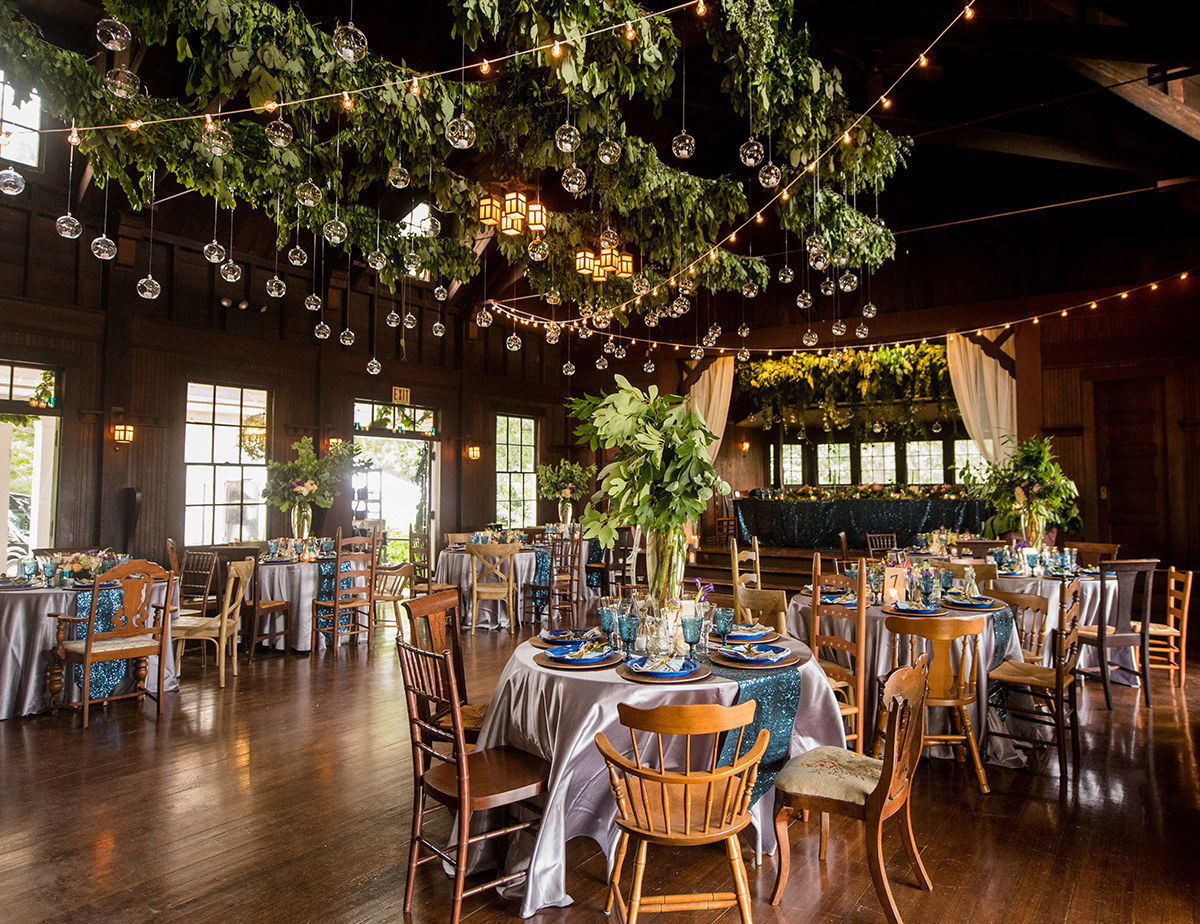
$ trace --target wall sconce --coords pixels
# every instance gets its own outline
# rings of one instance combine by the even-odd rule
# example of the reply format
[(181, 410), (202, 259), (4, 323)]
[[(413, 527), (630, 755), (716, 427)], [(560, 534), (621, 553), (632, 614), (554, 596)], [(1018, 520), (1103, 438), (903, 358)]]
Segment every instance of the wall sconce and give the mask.
[(750, 447), (750, 443), (748, 439), (744, 439), (739, 443), (739, 447), (742, 453), (744, 454), (748, 453)]
[(466, 447), (466, 456), (469, 461), (478, 461), (481, 457), (481, 447), (478, 445), (469, 443)]
[(327, 440), (327, 450), (332, 450), (340, 448), (343, 444), (344, 440), (338, 437), (329, 437)]
[(134, 440), (134, 429), (133, 425), (122, 423), (118, 423), (113, 425), (113, 438), (115, 443), (119, 445), (124, 445), (131, 444)]

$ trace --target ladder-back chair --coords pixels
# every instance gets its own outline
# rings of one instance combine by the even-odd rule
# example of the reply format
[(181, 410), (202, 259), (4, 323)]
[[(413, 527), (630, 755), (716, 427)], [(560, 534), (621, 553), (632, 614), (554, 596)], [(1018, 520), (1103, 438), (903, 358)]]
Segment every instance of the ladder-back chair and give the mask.
[[(1192, 578), (1192, 572), (1181, 572), (1171, 566), (1167, 572), (1167, 598), (1165, 622), (1151, 622), (1149, 629), (1149, 664), (1152, 669), (1165, 669), (1170, 671), (1170, 678), (1173, 685), (1178, 672), (1179, 687), (1184, 687), (1186, 676), (1186, 638)], [(1132, 621), (1131, 626), (1135, 632), (1141, 632), (1141, 621)]]
[(314, 599), (312, 605), (311, 651), (316, 652), (318, 632), (325, 635), (330, 648), (335, 652), (342, 636), (366, 636), (368, 649), (373, 639), (375, 591), (375, 534), (344, 538), (339, 527), (335, 541), (336, 556), (330, 597)]
[[(1099, 615), (1096, 624), (1079, 627), (1080, 643), (1095, 648), (1099, 665), (1098, 669), (1077, 669), (1078, 675), (1101, 680), (1105, 696), (1106, 707), (1111, 710), (1110, 667), (1121, 667), (1110, 662), (1110, 651), (1121, 648), (1138, 648), (1138, 668), (1123, 668), (1139, 675), (1147, 708), (1152, 704), (1149, 664), (1149, 633), (1153, 579), (1159, 559), (1105, 561), (1101, 569)], [(1137, 630), (1133, 629), (1135, 594), (1140, 577), (1142, 588), (1141, 612)], [(1109, 625), (1108, 616), (1113, 610), (1113, 623)], [(1115, 580), (1107, 577), (1108, 572), (1115, 572)], [(1112, 583), (1117, 585), (1114, 599)]]
[[(459, 705), (467, 742), (476, 742), (489, 705), (488, 701), (474, 704), (468, 703), (465, 673), (459, 629), (458, 611), (460, 603), (457, 591), (444, 591), (404, 601), (403, 605), (409, 627), (410, 645), (435, 653), (450, 650), (456, 683), (460, 696)], [(449, 728), (449, 717), (443, 717), (443, 727)]]
[[(809, 645), (818, 658), (818, 662), (838, 699), (841, 716), (848, 727), (846, 738), (860, 755), (864, 751), (866, 731), (863, 726), (865, 711), (864, 703), (866, 672), (871, 669), (866, 658), (866, 563), (861, 559), (857, 578), (853, 580), (843, 575), (821, 574), (821, 554), (815, 553), (813, 561), (809, 632)], [(822, 595), (841, 594), (852, 592), (856, 598), (852, 605), (822, 604)], [(833, 627), (828, 631), (822, 627), (823, 622)], [(839, 652), (847, 663), (837, 660)]]

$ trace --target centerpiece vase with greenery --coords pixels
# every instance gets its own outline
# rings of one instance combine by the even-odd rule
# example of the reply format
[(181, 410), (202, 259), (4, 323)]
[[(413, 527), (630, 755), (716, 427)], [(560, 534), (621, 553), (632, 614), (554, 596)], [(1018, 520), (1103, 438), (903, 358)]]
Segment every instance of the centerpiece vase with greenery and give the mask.
[(573, 517), (573, 501), (584, 494), (587, 484), (596, 473), (596, 465), (587, 466), (563, 460), (555, 465), (540, 465), (537, 469), (537, 480), (542, 498), (558, 501), (559, 521), (564, 524), (571, 524)]
[(267, 481), (262, 495), (269, 504), (291, 514), (291, 525), (294, 538), (301, 539), (307, 538), (311, 526), (313, 505), (327, 509), (331, 506), (340, 486), (356, 467), (356, 459), (362, 448), (351, 441), (330, 447), (323, 456), (317, 457), (311, 437), (303, 437), (291, 446), (297, 453), (297, 458), (289, 462), (267, 462)]
[(1016, 445), (1008, 455), (998, 462), (984, 465), (978, 470), (968, 467), (963, 471), (963, 482), (972, 496), (989, 501), (997, 512), (984, 524), (985, 535), (992, 538), (1020, 529), (1029, 545), (1035, 547), (1042, 545), (1048, 529), (1078, 532), (1082, 527), (1077, 500), (1079, 493), (1074, 482), (1067, 477), (1055, 460), (1051, 438), (1034, 437)]
[(570, 414), (581, 421), (574, 433), (592, 449), (614, 450), (614, 459), (600, 471), (600, 484), (581, 517), (585, 537), (598, 538), (604, 547), (613, 547), (620, 526), (638, 526), (647, 534), (647, 569), (652, 602), (661, 610), (677, 593), (686, 560), (688, 522), (697, 522), (715, 493), (728, 494), (731, 488), (718, 475), (709, 458), (708, 447), (716, 440), (699, 414), (680, 396), (659, 395), (656, 385), (643, 392), (622, 376), (616, 375), (618, 390), (606, 396), (579, 398), (567, 403)]

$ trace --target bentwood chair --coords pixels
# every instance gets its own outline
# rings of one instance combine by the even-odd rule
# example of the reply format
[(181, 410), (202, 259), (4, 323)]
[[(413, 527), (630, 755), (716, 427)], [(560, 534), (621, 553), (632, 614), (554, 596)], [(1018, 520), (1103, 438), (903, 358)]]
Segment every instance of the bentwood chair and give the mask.
[(456, 586), (435, 581), (433, 577), (434, 568), (433, 547), (431, 532), (431, 523), (427, 523), (423, 529), (417, 529), (410, 525), (409, 534), (409, 560), (414, 570), (413, 586), (416, 593), (427, 594), (450, 589)]
[(178, 576), (180, 613), (204, 615), (216, 604), (216, 592), (213, 586), (217, 563), (217, 557), (214, 552), (186, 550), (184, 554)]
[[(88, 616), (53, 613), (47, 615), (58, 620), (47, 687), (54, 710), (62, 706), (82, 710), (84, 728), (88, 727), (91, 703), (135, 698), (140, 702), (148, 695), (156, 701), (158, 714), (162, 713), (161, 697), (164, 683), (168, 633), (166, 627), (175, 579), (174, 574), (147, 560), (133, 560), (94, 577)], [(91, 697), (91, 669), (92, 665), (121, 660), (134, 660), (135, 686), (131, 691)], [(82, 669), (81, 699), (62, 702), (61, 695), (64, 689), (64, 666), (79, 665)], [(148, 658), (158, 656), (158, 684), (155, 693), (147, 689)], [(166, 581), (163, 605), (152, 604), (150, 597), (156, 581)], [(101, 595), (119, 594), (119, 601), (110, 617), (101, 605)], [(67, 626), (74, 626), (73, 638), (67, 639)], [(100, 587), (117, 581), (117, 587)]]
[(1077, 708), (1077, 679), (1074, 673), (1078, 659), (1079, 645), (1080, 588), (1078, 577), (1069, 581), (1064, 577), (1060, 593), (1058, 627), (1051, 630), (1052, 666), (1044, 667), (1039, 662), (1006, 660), (989, 672), (989, 682), (1002, 684), (1004, 690), (1015, 687), (1032, 698), (1032, 706), (1024, 706), (1020, 697), (1004, 697), (1004, 708), (1011, 718), (1054, 729), (1054, 739), (1048, 742), (1040, 738), (995, 729), (989, 732), (997, 737), (1019, 740), (1042, 746), (1048, 743), (1057, 745), (1061, 779), (1065, 782), (1069, 774), (1066, 750), (1066, 737), (1069, 730), (1077, 776), (1080, 759), (1080, 749)]
[[(1167, 598), (1165, 622), (1151, 622), (1149, 629), (1149, 664), (1152, 669), (1169, 669), (1172, 685), (1178, 672), (1179, 686), (1183, 688), (1186, 677), (1186, 639), (1192, 572), (1181, 572), (1170, 566), (1167, 579)], [(1136, 632), (1141, 632), (1141, 621), (1132, 621), (1131, 628)]]
[(311, 650), (316, 653), (318, 632), (325, 635), (329, 648), (336, 652), (341, 636), (366, 636), (369, 650), (373, 638), (375, 593), (375, 533), (365, 537), (355, 536), (344, 539), (340, 527), (335, 538), (336, 555), (331, 592), (329, 598), (312, 600)]
[[(412, 831), (404, 903), (406, 916), (411, 910), (417, 868), (421, 863), (445, 861), (454, 867), (453, 903), (449, 924), (459, 924), (463, 898), (526, 876), (524, 870), (465, 888), (468, 849), (488, 839), (531, 828), (537, 821), (517, 821), (486, 832), (471, 834), (471, 819), (476, 812), (524, 803), (532, 812), (533, 807), (526, 802), (546, 791), (551, 765), (541, 758), (509, 746), (468, 751), (465, 729), (459, 707), (460, 697), (450, 650), (435, 654), (397, 640), (397, 649), (402, 672), (412, 748), (414, 789)], [(455, 821), (456, 846), (447, 849), (438, 829), (427, 837), (424, 830), (425, 816), (439, 805), (427, 806), (427, 799), (446, 807)], [(430, 852), (422, 857), (423, 847)]]
[(468, 543), (466, 547), (471, 559), (472, 585), (471, 632), (475, 631), (479, 610), (479, 600), (497, 600), (505, 603), (510, 624), (510, 632), (515, 634), (519, 620), (515, 605), (516, 597), (514, 556), (520, 548), (519, 543), (503, 544), (486, 544)]
[[(460, 712), (467, 741), (471, 743), (476, 741), (488, 708), (489, 702), (472, 704), (467, 702), (465, 673), (459, 629), (458, 612), (460, 603), (457, 591), (445, 591), (404, 601), (403, 608), (407, 616), (411, 645), (435, 653), (450, 650), (459, 697)], [(448, 715), (441, 720), (443, 728), (450, 729), (450, 721)]]
[(1045, 632), (1047, 619), (1051, 606), (1050, 600), (1043, 595), (995, 590), (989, 590), (989, 596), (1007, 604), (1012, 611), (1015, 627), (1020, 640), (1024, 663), (1041, 664), (1044, 659)]
[[(871, 669), (866, 658), (866, 561), (860, 560), (857, 578), (853, 580), (846, 576), (822, 574), (820, 553), (815, 553), (813, 561), (811, 606), (808, 642), (837, 698), (842, 718), (847, 726), (846, 740), (853, 741), (854, 750), (860, 754), (864, 751), (866, 731), (863, 726), (866, 671)], [(822, 595), (843, 594), (854, 593), (854, 602), (848, 606), (833, 603), (822, 604)]]
[[(1147, 707), (1151, 706), (1151, 691), (1149, 663), (1149, 635), (1153, 578), (1159, 559), (1106, 560), (1102, 566), (1100, 580), (1100, 615), (1095, 625), (1079, 626), (1080, 644), (1096, 649), (1099, 669), (1077, 669), (1078, 675), (1102, 681), (1107, 709), (1111, 710), (1110, 668), (1117, 665), (1110, 661), (1110, 651), (1121, 648), (1137, 648), (1139, 653), (1138, 668), (1131, 671), (1139, 676)], [(1141, 618), (1137, 629), (1133, 628), (1135, 593), (1140, 576), (1142, 590)], [(1115, 571), (1116, 596), (1114, 601), (1112, 581), (1106, 576)], [(1111, 608), (1114, 612), (1112, 626), (1106, 617)]]
[(172, 637), (175, 647), (175, 661), (179, 666), (186, 641), (194, 639), (212, 643), (215, 649), (220, 687), (225, 687), (225, 661), (228, 652), (232, 654), (234, 676), (238, 675), (238, 626), (247, 582), (252, 578), (256, 563), (255, 558), (248, 558), (241, 562), (230, 562), (227, 569), (227, 579), (220, 609), (215, 616), (182, 614), (172, 621), (171, 628)]
[(1119, 543), (1102, 543), (1072, 542), (1069, 546), (1077, 550), (1076, 562), (1079, 566), (1097, 567), (1101, 561), (1117, 559), (1119, 548)]
[(378, 564), (376, 568), (375, 607), (374, 613), (376, 624), (386, 623), (386, 615), (380, 620), (378, 604), (391, 604), (398, 636), (403, 631), (400, 604), (407, 598), (413, 596), (413, 581), (414, 571), (410, 562), (389, 564)]
[(864, 821), (867, 862), (884, 914), (890, 924), (903, 924), (885, 870), (882, 831), (883, 822), (894, 815), (898, 815), (904, 848), (922, 889), (932, 891), (932, 883), (922, 863), (912, 829), (910, 806), (911, 782), (920, 757), (923, 736), (926, 689), (926, 660), (924, 656), (911, 667), (898, 669), (887, 679), (883, 695), (886, 712), (886, 747), (881, 761), (840, 747), (822, 746), (788, 761), (775, 779), (778, 810), (775, 818), (779, 863), (771, 904), (779, 905), (790, 872), (789, 817), (794, 811), (821, 812), (819, 860), (826, 859), (830, 812)]
[[(615, 860), (611, 871), (605, 913), (610, 913), (615, 901), (620, 919), (635, 924), (641, 911), (686, 911), (738, 907), (744, 924), (752, 924), (750, 889), (737, 834), (749, 824), (751, 799), (759, 764), (771, 734), (764, 728), (743, 754), (745, 727), (753, 721), (757, 703), (750, 700), (730, 707), (713, 704), (667, 705), (645, 709), (621, 702), (617, 707), (621, 724), (630, 730), (632, 759), (617, 751), (603, 732), (596, 735), (595, 742), (606, 763), (617, 808), (616, 823), (620, 833)], [(643, 881), (649, 844), (677, 847), (706, 845), (724, 843), (732, 874), (735, 892), (643, 896)], [(636, 846), (632, 889), (627, 903), (619, 887), (623, 866), (631, 840)], [(719, 766), (721, 738), (737, 729), (732, 761)], [(651, 733), (653, 743), (640, 746), (636, 732)], [(668, 754), (678, 755), (677, 765), (668, 766)]]

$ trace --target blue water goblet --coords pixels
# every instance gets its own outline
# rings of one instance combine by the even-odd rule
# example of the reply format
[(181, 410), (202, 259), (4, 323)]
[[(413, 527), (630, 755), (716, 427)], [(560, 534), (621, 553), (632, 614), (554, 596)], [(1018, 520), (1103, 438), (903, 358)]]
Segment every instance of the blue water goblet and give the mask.
[(681, 624), (684, 641), (689, 647), (688, 658), (695, 658), (695, 647), (700, 641), (703, 623), (703, 617), (698, 615), (691, 616), (685, 616), (681, 618)]
[(608, 643), (612, 646), (613, 636), (616, 631), (616, 617), (618, 601), (610, 597), (602, 597), (598, 605), (598, 611), (601, 631), (605, 634)]
[(280, 543), (278, 539), (268, 540), (268, 546), (269, 556), (273, 558), (277, 557), (279, 553)]
[(883, 575), (873, 570), (869, 570), (867, 574), (867, 580), (871, 595), (873, 604), (877, 605), (880, 601), (880, 593), (882, 589), (883, 579)]
[(639, 628), (639, 618), (637, 612), (631, 610), (620, 614), (618, 621), (620, 639), (624, 646), (624, 652), (627, 659), (632, 656), (634, 643), (636, 642)]
[(723, 608), (719, 607), (713, 609), (713, 619), (714, 631), (721, 639), (722, 647), (728, 644), (728, 636), (731, 632), (733, 627), (735, 612), (733, 608)]
[(23, 580), (30, 581), (35, 577), (37, 570), (37, 561), (33, 558), (28, 559), (22, 559), (20, 562), (19, 572), (20, 576)]
[(922, 603), (927, 607), (930, 603), (934, 589), (935, 576), (932, 572), (926, 574), (924, 573), (920, 575), (920, 585), (922, 596)]
[(954, 572), (947, 570), (939, 570), (939, 579), (941, 588), (944, 594), (952, 588), (954, 579)]

